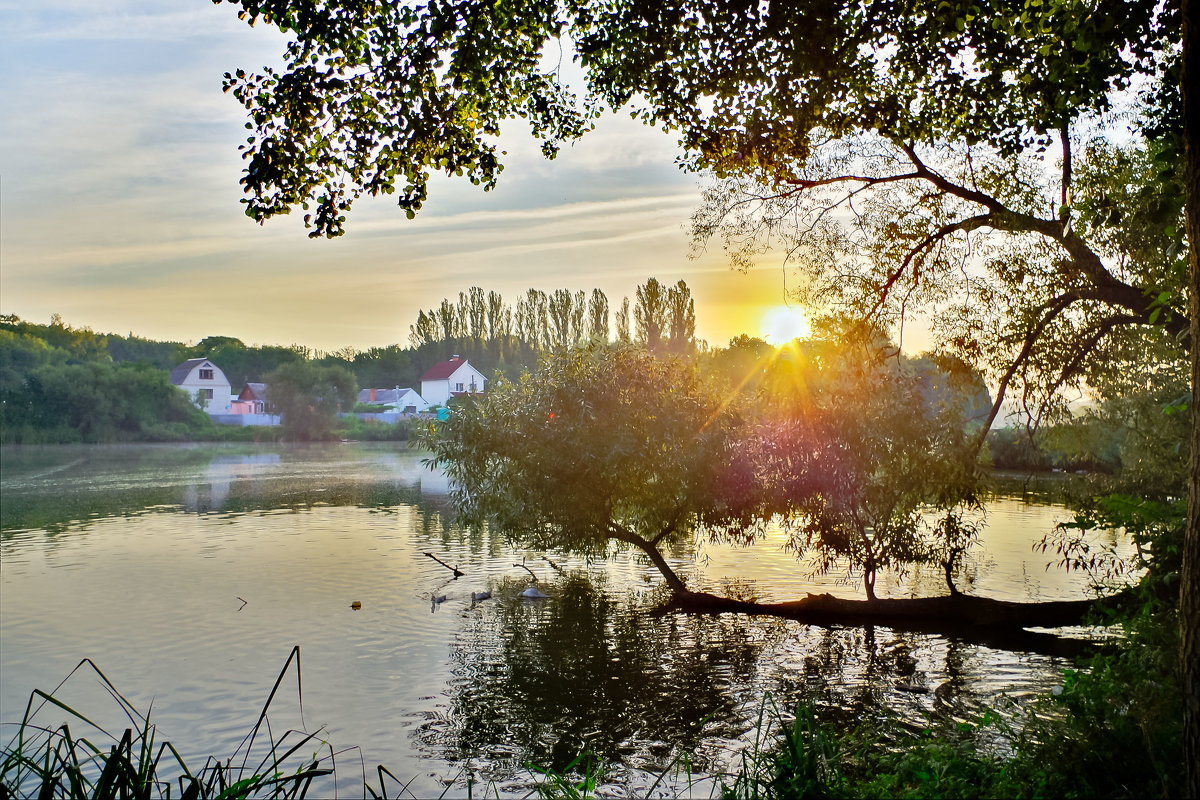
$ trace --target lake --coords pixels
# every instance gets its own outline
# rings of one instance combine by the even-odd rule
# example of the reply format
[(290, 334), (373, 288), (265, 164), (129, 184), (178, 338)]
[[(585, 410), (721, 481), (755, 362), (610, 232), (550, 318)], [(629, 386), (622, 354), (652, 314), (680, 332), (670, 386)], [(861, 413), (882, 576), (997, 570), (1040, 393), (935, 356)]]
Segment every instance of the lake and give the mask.
[[(926, 714), (962, 718), (1002, 693), (1019, 702), (1058, 683), (1065, 661), (1037, 653), (994, 649), (939, 636), (870, 628), (822, 628), (779, 619), (652, 613), (666, 597), (655, 569), (628, 552), (597, 561), (513, 548), (499, 537), (454, 528), (445, 478), (422, 465), (423, 454), (396, 443), (305, 446), (150, 446), (3, 448), (0, 459), (0, 735), (9, 740), (34, 688), (50, 691), (84, 658), (90, 658), (137, 709), (151, 711), (161, 739), (170, 739), (190, 763), (231, 755), (252, 727), (294, 645), (301, 650), (302, 706), (291, 670), (269, 711), (273, 730), (317, 730), (339, 753), (338, 792), (360, 797), (362, 773), (382, 763), (417, 796), (491, 793), (523, 795), (533, 782), (526, 763), (562, 768), (585, 749), (620, 767), (604, 791), (641, 793), (683, 753), (696, 777), (720, 773), (752, 740), (764, 702), (786, 710), (802, 697), (838, 710), (847, 719), (869, 719), (889, 708), (918, 726)], [(1086, 597), (1087, 580), (1046, 566), (1052, 555), (1032, 552), (1031, 545), (1069, 513), (1061, 507), (1000, 497), (989, 503), (982, 544), (962, 571), (958, 586), (967, 592), (1017, 601)], [(694, 587), (780, 601), (819, 591), (860, 598), (860, 583), (835, 574), (818, 577), (783, 549), (776, 531), (751, 549), (683, 542), (668, 558)], [(56, 696), (117, 732), (127, 726), (93, 675), (79, 672)], [(939, 574), (881, 575), (876, 589), (882, 597), (944, 592)], [(521, 599), (533, 576), (549, 599)], [(44, 708), (46, 724), (65, 721), (66, 713)], [(426, 552), (466, 574), (457, 580)]]

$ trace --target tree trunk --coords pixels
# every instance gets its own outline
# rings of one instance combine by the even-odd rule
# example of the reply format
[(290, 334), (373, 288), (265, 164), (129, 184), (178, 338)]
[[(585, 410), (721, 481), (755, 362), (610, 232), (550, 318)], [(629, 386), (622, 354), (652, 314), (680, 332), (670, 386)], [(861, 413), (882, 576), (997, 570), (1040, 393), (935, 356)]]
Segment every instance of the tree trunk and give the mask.
[(678, 607), (688, 610), (761, 614), (781, 616), (818, 624), (854, 624), (873, 623), (885, 625), (915, 623), (923, 627), (964, 625), (997, 628), (1054, 627), (1083, 624), (1092, 611), (1119, 608), (1141, 602), (1140, 596), (1124, 593), (1101, 599), (1033, 602), (1015, 602), (962, 594), (932, 597), (871, 599), (863, 600), (840, 598), (828, 594), (810, 595), (798, 600), (776, 603), (744, 601), (698, 592), (685, 592), (678, 595)]
[(683, 582), (666, 561), (656, 546), (649, 541), (637, 535), (627, 531), (610, 531), (613, 538), (633, 545), (642, 551), (650, 560), (663, 576), (666, 582), (676, 596), (690, 594)]
[(1185, 225), (1189, 247), (1189, 278), (1190, 343), (1192, 398), (1190, 405), (1192, 417), (1188, 477), (1189, 493), (1188, 516), (1184, 539), (1179, 620), (1181, 635), (1181, 668), (1184, 714), (1184, 731), (1185, 797), (1200, 798), (1200, 414), (1197, 409), (1200, 398), (1200, 20), (1196, 16), (1196, 0), (1181, 0), (1182, 54), (1181, 86), (1183, 109), (1186, 207)]
[(925, 598), (858, 600), (838, 598), (827, 594), (809, 595), (800, 600), (778, 603), (763, 603), (739, 600), (698, 592), (682, 592), (675, 595), (667, 608), (692, 613), (735, 613), (776, 616), (816, 625), (881, 625), (897, 629), (954, 636), (964, 640), (1002, 649), (1023, 650), (1061, 656), (1074, 656), (1095, 645), (1090, 641), (1026, 631), (1025, 627), (1056, 627), (1084, 623), (1093, 611), (1137, 606), (1144, 600), (1138, 593), (1129, 592), (1094, 600), (1031, 602), (1013, 602), (960, 594)]
[(1057, 627), (1082, 624), (1096, 611), (1136, 607), (1146, 599), (1139, 592), (1127, 591), (1103, 598), (1070, 601), (1016, 602), (966, 595), (956, 591), (950, 595), (922, 598), (878, 599), (873, 594), (873, 576), (866, 584), (869, 599), (857, 600), (810, 594), (799, 600), (777, 603), (761, 603), (690, 591), (652, 542), (626, 531), (612, 532), (612, 537), (638, 547), (659, 570), (674, 595), (667, 607), (693, 613), (736, 613), (777, 616), (817, 625), (884, 625), (892, 628), (957, 636), (965, 640), (1005, 649), (1027, 650), (1055, 655), (1071, 655), (1081, 652), (1081, 647), (1090, 644), (1085, 640), (1067, 640), (1051, 634), (1033, 634), (1023, 629), (1029, 627)]

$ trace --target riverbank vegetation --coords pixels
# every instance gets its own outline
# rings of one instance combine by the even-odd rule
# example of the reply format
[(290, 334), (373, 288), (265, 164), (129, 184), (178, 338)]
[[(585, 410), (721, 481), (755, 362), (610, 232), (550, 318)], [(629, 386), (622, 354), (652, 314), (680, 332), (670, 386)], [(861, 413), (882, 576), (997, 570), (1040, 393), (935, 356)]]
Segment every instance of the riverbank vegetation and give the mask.
[(839, 797), (862, 798), (1010, 797), (1014, 798), (1183, 797), (1183, 717), (1178, 654), (1178, 625), (1174, 610), (1154, 601), (1122, 619), (1123, 640), (1064, 673), (1063, 685), (1022, 705), (1003, 697), (978, 717), (929, 719), (926, 726), (916, 726), (879, 709), (867, 720), (850, 718), (845, 708), (818, 702), (803, 704), (793, 711), (766, 704), (754, 745), (743, 754), (738, 771), (722, 787), (722, 796), (730, 800)]

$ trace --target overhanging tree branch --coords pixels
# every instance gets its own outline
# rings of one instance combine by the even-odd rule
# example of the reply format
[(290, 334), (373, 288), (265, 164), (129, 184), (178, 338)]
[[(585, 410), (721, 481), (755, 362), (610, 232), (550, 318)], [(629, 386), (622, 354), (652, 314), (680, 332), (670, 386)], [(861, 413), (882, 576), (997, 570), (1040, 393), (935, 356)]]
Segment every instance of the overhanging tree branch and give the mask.
[(973, 451), (978, 452), (986, 441), (987, 434), (999, 413), (1003, 403), (1009, 386), (1019, 370), (1029, 357), (1045, 329), (1073, 303), (1079, 298), (1073, 293), (1065, 293), (1052, 300), (1046, 311), (1039, 320), (1026, 334), (1021, 351), (1017, 355), (1010, 363), (998, 384), (996, 396), (990, 411), (972, 446)]

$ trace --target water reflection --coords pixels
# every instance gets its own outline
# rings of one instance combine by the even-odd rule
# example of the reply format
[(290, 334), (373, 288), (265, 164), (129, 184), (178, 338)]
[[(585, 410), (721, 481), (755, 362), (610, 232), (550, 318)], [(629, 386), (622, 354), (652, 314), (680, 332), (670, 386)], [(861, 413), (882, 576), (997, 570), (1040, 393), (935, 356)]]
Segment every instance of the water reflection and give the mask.
[[(720, 772), (750, 740), (766, 696), (786, 710), (801, 698), (813, 699), (833, 720), (872, 720), (891, 707), (916, 726), (929, 714), (959, 719), (1000, 691), (1020, 696), (1051, 686), (1063, 661), (1033, 653), (989, 648), (937, 635), (867, 627), (825, 629), (777, 619), (655, 615), (663, 598), (654, 569), (628, 553), (597, 562), (518, 550), (486, 531), (464, 532), (448, 523), (444, 479), (426, 472), (419, 453), (389, 444), (298, 447), (116, 447), (0, 449), (0, 582), (4, 612), (0, 619), (0, 722), (16, 720), (33, 686), (49, 688), (83, 657), (92, 657), (141, 708), (152, 702), (164, 735), (186, 748), (188, 757), (228, 754), (248, 731), (282, 661), (297, 643), (303, 651), (306, 714), (339, 746), (359, 745), (368, 766), (380, 763), (413, 783), (415, 796), (437, 795), (468, 766), (520, 793), (528, 790), (527, 762), (562, 768), (584, 749), (646, 776), (662, 770), (680, 753), (691, 754), (696, 771)], [(770, 537), (751, 550), (684, 543), (669, 555), (701, 587), (729, 586), (766, 600), (791, 599), (811, 590), (856, 594), (831, 576), (817, 581)], [(998, 505), (975, 579), (978, 593), (1011, 598), (1079, 596), (1080, 586), (1026, 579), (1030, 543), (1053, 523), (1053, 508)], [(533, 602), (518, 598), (532, 571), (551, 598)], [(426, 551), (467, 573), (456, 582)]]
[(423, 454), (401, 445), (354, 445), (334, 446), (216, 446), (212, 445), (12, 447), (0, 448), (0, 533), (6, 537), (20, 531), (43, 530), (54, 534), (68, 528), (81, 529), (94, 520), (182, 510), (192, 513), (242, 513), (280, 509), (298, 510), (319, 505), (374, 507), (414, 506), (430, 516), (430, 528), (441, 527), (447, 500), (445, 478), (422, 465)]
[[(580, 753), (590, 753), (609, 765), (635, 765), (641, 778), (636, 791), (686, 755), (695, 775), (719, 775), (735, 765), (738, 752), (754, 738), (765, 702), (786, 715), (801, 701), (815, 706), (824, 719), (849, 725), (896, 716), (913, 731), (929, 726), (931, 719), (965, 721), (1002, 692), (1018, 699), (1046, 689), (1056, 680), (1052, 657), (996, 651), (935, 635), (899, 632), (877, 627), (825, 628), (766, 618), (660, 615), (652, 611), (663, 598), (659, 593), (616, 596), (593, 578), (576, 572), (554, 584), (552, 600), (539, 603), (513, 601), (475, 608), (453, 642), (450, 700), (445, 709), (429, 716), (413, 735), (419, 746), (448, 763), (483, 765), (483, 776), (494, 781), (512, 780), (527, 762), (564, 770)], [(517, 584), (508, 584), (497, 594), (514, 599)]]
[(650, 616), (636, 599), (617, 600), (578, 572), (554, 584), (552, 600), (497, 603), (492, 611), (474, 616), (455, 639), (452, 659), (451, 701), (448, 715), (430, 720), (416, 733), (419, 742), (449, 761), (481, 760), (501, 771), (515, 772), (527, 761), (563, 769), (580, 753), (587, 751), (610, 763), (638, 763), (643, 769), (665, 770), (674, 750), (695, 751), (705, 737), (736, 735), (729, 722), (737, 716), (731, 686), (753, 672), (763, 645), (735, 619), (703, 620), (694, 617)]

